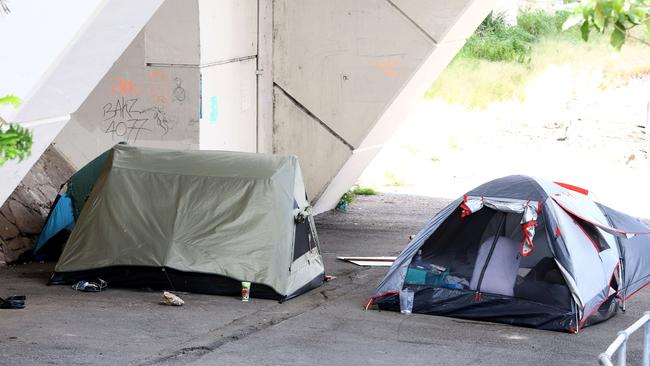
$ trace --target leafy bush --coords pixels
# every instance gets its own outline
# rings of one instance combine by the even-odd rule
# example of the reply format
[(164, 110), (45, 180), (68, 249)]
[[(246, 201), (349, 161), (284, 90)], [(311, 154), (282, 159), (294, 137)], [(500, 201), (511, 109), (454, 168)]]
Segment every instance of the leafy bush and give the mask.
[(351, 191), (346, 191), (341, 197), (338, 204), (337, 203), (336, 209), (342, 211), (346, 211), (356, 197), (356, 195)]
[(481, 24), (473, 35), (469, 38), (457, 57), (464, 58), (484, 59), (490, 61), (495, 61), (518, 62), (523, 63), (528, 61), (531, 50), (531, 45), (534, 40), (533, 36), (521, 28), (516, 26), (511, 26), (506, 23), (503, 14), (493, 14), (491, 13)]
[(8, 124), (8, 128), (3, 131), (0, 124), (0, 167), (6, 162), (10, 160), (17, 159), (22, 160), (30, 154), (32, 143), (32, 137), (30, 131), (15, 123), (13, 124)]
[(528, 81), (538, 76), (551, 64), (569, 65), (579, 68), (592, 67), (605, 70), (607, 79), (627, 79), (647, 71), (647, 51), (631, 43), (625, 63), (617, 63), (613, 70), (609, 57), (611, 50), (606, 43), (606, 37), (593, 37), (595, 41), (587, 45), (582, 41), (579, 29), (575, 27), (563, 32), (563, 26), (571, 14), (566, 12), (550, 13), (537, 10), (520, 12), (515, 26), (508, 25), (501, 14), (493, 14), (487, 17), (469, 39), (456, 57), (425, 94), (424, 98), (440, 98), (451, 104), (459, 104), (473, 108), (486, 108), (491, 102), (509, 100), (524, 100)]
[[(650, 41), (646, 38), (650, 37), (650, 0), (581, 0), (574, 9), (574, 13), (566, 21), (563, 25), (563, 29), (575, 28), (580, 25), (579, 29), (583, 40), (588, 42), (591, 31), (603, 35), (611, 34), (608, 41), (612, 47), (619, 51), (628, 38), (633, 39), (649, 47)], [(638, 35), (639, 29), (642, 35)]]
[[(522, 11), (517, 18), (517, 25), (512, 26), (506, 23), (504, 15), (491, 13), (479, 26), (476, 31), (467, 41), (465, 45), (458, 54), (457, 58), (467, 58), (499, 62), (529, 63), (532, 46), (542, 38), (561, 34), (563, 24), (568, 17), (568, 13), (560, 12), (552, 14), (539, 10), (534, 11)], [(572, 37), (578, 38), (577, 33), (573, 33)]]
[(362, 195), (366, 196), (377, 195), (377, 191), (371, 187), (365, 187), (355, 186), (352, 191), (355, 195)]
[(0, 98), (0, 105), (10, 105), (16, 108), (20, 106), (22, 102), (20, 98), (16, 96), (12, 95), (7, 95), (5, 96)]
[[(22, 160), (31, 154), (32, 140), (32, 132), (15, 123), (9, 123), (0, 117), (0, 166), (4, 165), (5, 161), (16, 159)], [(0, 98), (0, 105), (10, 105), (15, 108), (19, 107), (22, 102), (19, 97), (12, 95), (7, 95)], [(0, 0), (0, 13), (9, 14), (10, 10), (7, 5), (5, 0)]]
[(517, 26), (538, 40), (542, 37), (560, 34), (564, 23), (569, 16), (568, 12), (560, 12), (553, 14), (540, 10), (533, 11), (525, 11), (520, 13), (517, 18)]
[[(10, 160), (17, 159), (22, 160), (30, 154), (33, 141), (31, 132), (16, 123), (9, 123), (0, 118), (0, 166)], [(10, 105), (16, 108), (21, 104), (21, 99), (12, 95), (8, 95), (0, 98), (0, 105)]]
[(338, 204), (337, 205), (337, 209), (344, 211), (347, 210), (351, 203), (355, 200), (357, 196), (362, 195), (368, 196), (372, 195), (376, 195), (377, 193), (373, 188), (369, 187), (361, 187), (355, 185), (353, 188), (343, 194)]

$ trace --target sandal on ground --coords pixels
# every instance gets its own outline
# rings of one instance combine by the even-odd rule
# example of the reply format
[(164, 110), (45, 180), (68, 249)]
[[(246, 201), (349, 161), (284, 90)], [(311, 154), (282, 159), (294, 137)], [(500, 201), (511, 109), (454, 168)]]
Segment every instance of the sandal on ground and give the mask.
[(84, 281), (80, 281), (74, 284), (71, 288), (77, 291), (90, 292), (100, 292), (108, 286), (107, 282), (97, 277), (97, 282)]
[(20, 295), (16, 295), (18, 296), (12, 296), (5, 298), (0, 298), (0, 309), (22, 309), (26, 306), (25, 305), (26, 296)]

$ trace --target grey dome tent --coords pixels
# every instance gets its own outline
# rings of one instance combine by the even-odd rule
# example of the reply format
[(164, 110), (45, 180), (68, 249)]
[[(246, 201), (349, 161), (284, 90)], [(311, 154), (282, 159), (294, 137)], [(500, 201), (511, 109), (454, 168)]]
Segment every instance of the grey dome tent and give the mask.
[(399, 291), (407, 287), (415, 292), (412, 312), (498, 322), (558, 331), (578, 332), (584, 327), (611, 318), (627, 299), (650, 282), (650, 228), (639, 220), (594, 201), (586, 190), (574, 186), (523, 176), (509, 176), (486, 183), (472, 190), (443, 209), (425, 226), (399, 255), (379, 285), (367, 308), (374, 303), (380, 309), (400, 311)]
[(324, 269), (316, 233), (297, 158), (293, 156), (213, 151), (175, 151), (116, 145), (109, 152), (102, 169), (84, 205), (51, 277), (50, 284), (69, 284), (80, 280), (105, 279), (111, 286), (144, 287), (227, 295), (240, 294), (242, 280), (252, 282), (250, 296), (285, 300), (322, 285)]

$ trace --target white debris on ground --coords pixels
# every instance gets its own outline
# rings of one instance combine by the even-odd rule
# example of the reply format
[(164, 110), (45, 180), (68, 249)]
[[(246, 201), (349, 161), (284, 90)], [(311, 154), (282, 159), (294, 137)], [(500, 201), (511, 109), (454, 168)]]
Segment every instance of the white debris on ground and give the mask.
[(180, 306), (184, 305), (184, 301), (181, 298), (174, 294), (170, 292), (164, 290), (162, 299), (161, 304), (173, 306)]
[(643, 193), (650, 185), (650, 167), (647, 156), (649, 142), (646, 132), (646, 116), (650, 95), (650, 77), (631, 80), (627, 85), (601, 90), (598, 84), (598, 78), (588, 74), (575, 76), (558, 68), (551, 68), (538, 79), (529, 84), (525, 102), (514, 101), (494, 103), (485, 110), (469, 110), (463, 106), (449, 105), (441, 100), (423, 100), (366, 170), (358, 182), (363, 186), (372, 186), (381, 191), (422, 195), (447, 198), (456, 198), (468, 190), (488, 180), (511, 174), (523, 174), (577, 185), (591, 190), (600, 201), (615, 208), (640, 217), (649, 217), (650, 195)]

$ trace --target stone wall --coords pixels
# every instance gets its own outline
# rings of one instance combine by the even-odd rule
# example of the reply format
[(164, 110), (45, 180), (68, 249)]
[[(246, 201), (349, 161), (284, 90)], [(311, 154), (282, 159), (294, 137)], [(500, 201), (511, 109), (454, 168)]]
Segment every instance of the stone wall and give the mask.
[(40, 158), (7, 200), (0, 208), (0, 265), (17, 261), (22, 254), (31, 250), (48, 214), (52, 203), (56, 197), (60, 186), (73, 174), (74, 170), (51, 145)]

